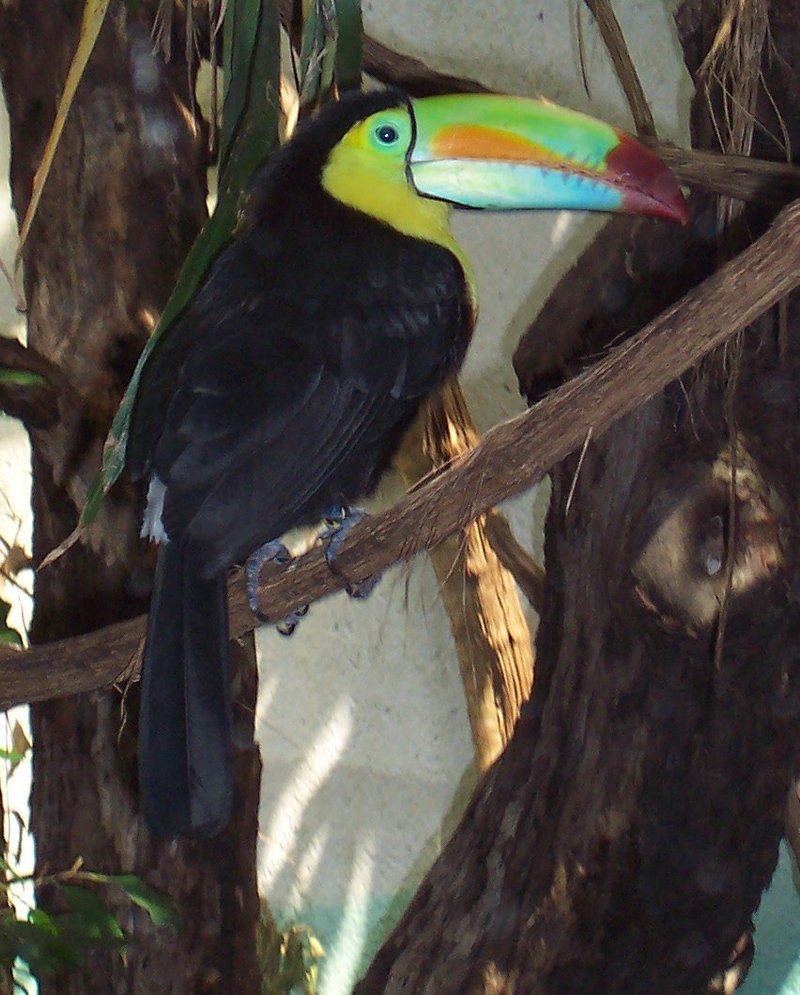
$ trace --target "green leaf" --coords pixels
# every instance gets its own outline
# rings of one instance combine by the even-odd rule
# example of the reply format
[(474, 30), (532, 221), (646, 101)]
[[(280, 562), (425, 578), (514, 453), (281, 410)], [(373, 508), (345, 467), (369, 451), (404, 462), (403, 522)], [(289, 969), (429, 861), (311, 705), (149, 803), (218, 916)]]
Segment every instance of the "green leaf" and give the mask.
[(39, 374), (31, 371), (0, 367), (0, 383), (9, 384), (26, 387), (29, 386), (39, 386), (48, 384), (46, 378)]
[[(280, 74), (280, 26), (278, 0), (228, 0), (228, 12), (226, 16), (226, 39), (229, 16), (233, 15), (232, 48), (230, 67), (226, 74), (222, 129), (230, 131), (234, 139), (230, 151), (221, 162), (220, 177), (221, 198), (233, 200), (236, 211), (256, 171), (276, 145), (278, 137)], [(257, 27), (253, 22), (257, 10)]]
[(27, 922), (35, 927), (39, 930), (51, 936), (58, 936), (58, 926), (55, 918), (41, 908), (34, 908), (29, 912)]
[(335, 71), (337, 83), (341, 90), (360, 89), (363, 59), (363, 32), (361, 0), (335, 0), (336, 14), (338, 25), (336, 50)]
[(19, 633), (8, 626), (8, 617), (11, 607), (7, 602), (0, 600), (0, 643), (7, 645), (22, 646), (22, 639)]
[(220, 141), (219, 171), (222, 185), (239, 130), (245, 125), (252, 102), (261, 96), (254, 92), (254, 84), (264, 68), (258, 61), (260, 38), (270, 30), (265, 23), (269, 12), (269, 0), (230, 0), (225, 16), (223, 63), (225, 84)]
[(146, 884), (136, 875), (124, 874), (126, 875), (108, 875), (106, 880), (120, 887), (133, 902), (146, 911), (154, 924), (160, 926), (167, 926), (177, 929), (181, 927), (180, 918), (171, 899), (157, 890)]
[(5, 955), (11, 951), (27, 963), (34, 976), (40, 977), (66, 967), (73, 968), (81, 968), (84, 964), (83, 954), (64, 939), (54, 918), (37, 909), (31, 911), (28, 920), (7, 919), (0, 922), (0, 947)]
[(128, 940), (121, 926), (107, 906), (95, 892), (79, 886), (60, 884), (59, 889), (64, 895), (74, 915), (60, 917), (59, 928), (79, 947), (112, 949), (124, 947)]
[(337, 18), (334, 0), (311, 0), (305, 22), (302, 36), (300, 58), (300, 104), (304, 107), (318, 103), (327, 95), (332, 84), (336, 53)]

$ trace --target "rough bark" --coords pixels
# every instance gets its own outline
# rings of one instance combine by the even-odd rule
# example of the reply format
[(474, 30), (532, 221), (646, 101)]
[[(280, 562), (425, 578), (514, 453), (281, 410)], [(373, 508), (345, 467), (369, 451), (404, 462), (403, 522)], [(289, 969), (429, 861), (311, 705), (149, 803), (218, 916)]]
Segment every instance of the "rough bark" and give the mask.
[[(728, 348), (661, 392), (555, 470), (546, 544), (547, 585), (537, 647), (537, 681), (508, 748), (483, 781), (459, 827), (356, 991), (366, 993), (564, 993), (695, 995), (737, 984), (749, 960), (750, 918), (775, 867), (788, 789), (796, 772), (800, 681), (798, 580), (800, 434), (796, 399), (800, 390), (800, 303), (795, 296)], [(567, 278), (516, 356), (517, 373), (531, 395), (539, 395), (666, 302), (661, 298), (698, 279), (714, 259), (713, 224), (700, 210), (696, 231), (674, 238), (616, 225), (599, 250), (583, 260), (583, 283)], [(796, 18), (785, 3), (770, 5), (776, 54), (763, 65), (794, 142), (798, 101)], [(702, 18), (684, 26), (702, 59), (721, 11), (697, 3)], [(545, 342), (568, 316), (570, 305), (578, 311), (560, 345)], [(624, 266), (608, 264), (613, 248), (626, 250)], [(763, 228), (764, 216), (747, 217), (749, 232)], [(730, 303), (747, 291), (745, 272)]]
[[(191, 73), (183, 60), (177, 16), (171, 62), (154, 55), (150, 31), (156, 3), (113, 2), (73, 105), (24, 255), (29, 345), (42, 360), (58, 368), (57, 413), (46, 425), (29, 423), (33, 464), (34, 556), (36, 562), (71, 531), (98, 466), (103, 439), (139, 352), (169, 292), (181, 262), (205, 215), (205, 164), (201, 125), (191, 114)], [(119, 916), (135, 940), (124, 960), (115, 955), (93, 957), (89, 973), (58, 976), (46, 982), (44, 992), (182, 992), (255, 990), (254, 937), (257, 908), (254, 869), (259, 758), (251, 743), (255, 688), (252, 656), (238, 673), (242, 748), (237, 757), (241, 803), (228, 833), (208, 843), (169, 845), (151, 839), (139, 817), (134, 764), (135, 692), (124, 701), (114, 692), (80, 695), (35, 706), (32, 715), (35, 747), (32, 822), (39, 868), (68, 868), (79, 855), (89, 868), (109, 872), (133, 872), (174, 897), (184, 917), (182, 934), (154, 927), (144, 913), (119, 900)], [(142, 611), (150, 574), (136, 536), (137, 499), (120, 487), (84, 540), (37, 578), (31, 640), (36, 643), (85, 632)], [(13, 201), (20, 218), (30, 198), (32, 180), (77, 41), (83, 0), (16, 0), (0, 7), (0, 69), (11, 121)], [(55, 899), (44, 892), (39, 898), (46, 906)]]
[[(686, 557), (697, 578), (696, 612), (719, 596), (719, 572), (705, 577), (711, 590), (704, 589), (702, 551), (715, 552), (715, 522), (727, 512), (727, 488), (712, 437), (692, 445), (692, 474), (687, 474), (683, 456), (699, 409), (684, 409), (682, 434), (673, 439), (678, 390), (615, 426), (603, 442), (588, 448), (568, 511), (576, 458), (558, 470), (548, 531), (548, 585), (537, 655), (537, 682), (511, 743), (484, 782), (453, 838), (356, 992), (481, 993), (694, 993), (704, 991), (713, 975), (724, 968), (774, 867), (792, 756), (785, 744), (797, 707), (797, 637), (800, 615), (785, 593), (799, 578), (792, 542), (796, 537), (799, 436), (791, 425), (791, 455), (773, 484), (781, 487), (774, 508), (751, 474), (740, 514), (762, 527), (757, 540), (742, 528), (736, 557), (742, 583), (729, 612), (722, 666), (714, 663), (716, 616), (702, 624), (675, 604), (655, 607), (653, 587), (644, 590), (631, 569), (654, 545), (660, 562), (670, 554)], [(643, 477), (661, 482), (660, 506), (654, 507), (636, 481)], [(766, 452), (787, 428), (786, 416), (772, 438), (754, 435), (754, 450)], [(691, 514), (683, 520), (680, 499), (692, 494)], [(741, 402), (755, 411), (751, 389), (744, 389)], [(777, 535), (781, 529), (788, 540), (785, 554), (779, 551)], [(660, 452), (652, 440), (675, 441)], [(665, 521), (676, 526), (668, 536), (659, 529)]]

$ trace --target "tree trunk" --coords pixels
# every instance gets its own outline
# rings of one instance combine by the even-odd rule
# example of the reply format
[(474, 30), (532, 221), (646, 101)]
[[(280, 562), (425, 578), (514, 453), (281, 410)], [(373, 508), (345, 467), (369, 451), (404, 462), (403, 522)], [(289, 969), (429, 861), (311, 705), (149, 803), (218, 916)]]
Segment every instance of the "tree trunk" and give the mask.
[[(166, 62), (152, 49), (151, 26), (157, 2), (130, 4), (113, 2), (77, 92), (24, 254), (29, 350), (60, 368), (57, 418), (46, 428), (31, 426), (35, 562), (70, 533), (97, 470), (104, 436), (141, 348), (169, 293), (184, 256), (205, 217), (204, 127), (193, 115), (193, 73), (183, 60), (182, 26), (175, 21), (171, 60)], [(32, 818), (39, 870), (64, 870), (80, 856), (91, 870), (135, 873), (174, 897), (185, 921), (181, 936), (152, 925), (146, 915), (116, 895), (108, 896), (135, 941), (125, 955), (93, 956), (89, 973), (55, 976), (42, 990), (61, 993), (251, 991), (258, 987), (253, 941), (258, 910), (254, 871), (259, 760), (251, 738), (256, 686), (252, 645), (235, 677), (239, 749), (236, 815), (226, 834), (206, 843), (165, 844), (151, 838), (139, 817), (134, 752), (136, 691), (82, 695), (33, 707), (34, 767)], [(38, 643), (87, 631), (144, 609), (151, 576), (137, 534), (139, 497), (119, 487), (82, 543), (37, 576), (31, 640)], [(32, 182), (79, 35), (84, 0), (14, 0), (0, 6), (0, 69), (11, 120), (13, 201), (20, 220), (30, 199)], [(44, 892), (39, 898), (46, 906), (56, 899)]]
[[(800, 436), (796, 400), (800, 393), (800, 302), (795, 298), (701, 368), (671, 386), (555, 470), (546, 542), (547, 585), (537, 644), (537, 680), (510, 744), (480, 785), (460, 825), (356, 990), (357, 995), (511, 993), (531, 995), (693, 995), (737, 984), (748, 963), (751, 916), (775, 867), (788, 788), (796, 771), (800, 696), (798, 585), (800, 581)], [(636, 327), (703, 275), (716, 258), (714, 208), (700, 204), (694, 231), (683, 233), (617, 220), (555, 294), (515, 357), (520, 380), (533, 398), (623, 332)], [(770, 6), (772, 40), (777, 50), (761, 66), (795, 148), (800, 134), (796, 10), (776, 0)], [(720, 4), (689, 3), (682, 13), (688, 65), (696, 70), (719, 24)], [(773, 114), (763, 90), (758, 97), (758, 113)], [(762, 229), (765, 217), (748, 216), (748, 231)], [(565, 332), (553, 346), (553, 329)]]

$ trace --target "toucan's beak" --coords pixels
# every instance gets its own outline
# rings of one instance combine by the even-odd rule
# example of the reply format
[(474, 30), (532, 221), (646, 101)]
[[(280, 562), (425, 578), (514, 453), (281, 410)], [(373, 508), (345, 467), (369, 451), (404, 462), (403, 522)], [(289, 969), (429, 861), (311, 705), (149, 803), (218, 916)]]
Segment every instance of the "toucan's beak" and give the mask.
[(600, 121), (545, 101), (489, 94), (427, 97), (410, 101), (415, 132), (407, 163), (409, 178), (420, 195), (474, 208), (503, 209), (543, 208), (612, 211), (652, 215), (686, 224), (689, 216), (687, 204), (673, 175), (655, 154), (628, 135)]

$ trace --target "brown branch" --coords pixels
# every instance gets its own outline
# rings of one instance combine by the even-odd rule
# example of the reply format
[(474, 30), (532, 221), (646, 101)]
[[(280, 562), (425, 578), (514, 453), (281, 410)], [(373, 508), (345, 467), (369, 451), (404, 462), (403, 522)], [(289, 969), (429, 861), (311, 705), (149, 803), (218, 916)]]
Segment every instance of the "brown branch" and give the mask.
[(747, 201), (758, 201), (779, 205), (784, 204), (800, 196), (800, 168), (794, 165), (735, 155), (715, 153), (710, 151), (685, 149), (666, 142), (654, 142), (652, 146), (681, 182), (721, 195), (732, 197)]
[[(337, 561), (343, 575), (357, 582), (442, 541), (505, 498), (530, 488), (555, 464), (580, 446), (590, 428), (596, 440), (616, 420), (631, 411), (774, 305), (800, 283), (800, 202), (783, 210), (767, 233), (630, 339), (610, 352), (603, 361), (563, 385), (528, 411), (491, 429), (471, 452), (387, 510), (355, 526), (343, 542)], [(145, 625), (141, 617), (93, 633), (19, 653), (0, 653), (0, 684), (4, 689), (0, 706), (91, 690), (114, 682), (132, 663)], [(343, 586), (345, 580), (330, 573), (321, 548), (316, 547), (264, 582), (260, 589), (261, 607), (276, 619)], [(233, 639), (256, 626), (248, 609), (241, 571), (236, 571), (229, 590)]]
[(546, 578), (545, 571), (527, 552), (519, 543), (513, 533), (506, 518), (499, 511), (494, 510), (486, 516), (486, 533), (490, 544), (503, 566), (508, 570), (533, 609), (539, 614), (542, 608)]
[(363, 42), (363, 55), (365, 71), (386, 85), (399, 85), (416, 96), (424, 96), (451, 93), (479, 93), (490, 92), (490, 89), (480, 82), (470, 78), (453, 76), (433, 70), (419, 59), (396, 52), (369, 36), (365, 36)]
[[(487, 515), (480, 516), (465, 528), (429, 550), (454, 638), (475, 751), (476, 768), (480, 772), (487, 770), (506, 746), (512, 734), (522, 706), (529, 695), (533, 676), (533, 650), (531, 637), (512, 574), (505, 569), (487, 538)], [(467, 453), (480, 441), (459, 384), (455, 377), (432, 398), (406, 438), (395, 462), (407, 486), (428, 478), (433, 470)]]
[[(765, 235), (652, 322), (640, 333), (611, 351), (604, 360), (554, 391), (529, 411), (491, 429), (475, 449), (387, 511), (351, 530), (337, 558), (342, 571), (356, 582), (445, 538), (503, 499), (531, 487), (553, 465), (580, 446), (591, 427), (596, 440), (616, 419), (631, 411), (721, 343), (753, 321), (800, 282), (800, 202), (785, 209)], [(262, 609), (271, 603), (275, 617), (333, 589), (321, 550), (313, 550), (265, 585)]]
[(98, 689), (113, 684), (128, 673), (138, 673), (138, 649), (144, 636), (146, 618), (142, 616), (88, 633), (45, 644), (25, 651), (17, 652), (3, 648), (0, 652), (0, 709), (4, 710), (14, 705), (47, 700)]
[(622, 87), (634, 121), (637, 134), (641, 136), (655, 136), (656, 132), (654, 120), (637, 72), (629, 53), (620, 24), (616, 17), (610, 0), (584, 0), (595, 20), (615, 69), (616, 74)]

